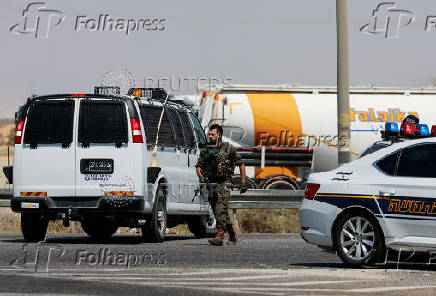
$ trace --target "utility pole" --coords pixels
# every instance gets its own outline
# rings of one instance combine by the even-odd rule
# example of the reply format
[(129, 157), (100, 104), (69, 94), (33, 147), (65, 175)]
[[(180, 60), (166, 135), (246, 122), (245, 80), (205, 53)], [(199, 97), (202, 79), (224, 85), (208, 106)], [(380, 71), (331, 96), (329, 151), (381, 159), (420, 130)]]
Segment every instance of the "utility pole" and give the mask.
[(348, 41), (347, 18), (347, 0), (336, 0), (336, 14), (337, 36), (337, 105), (338, 139), (338, 167), (349, 162), (351, 157), (350, 124), (350, 118), (349, 111), (350, 107), (349, 98), (349, 75), (348, 52)]

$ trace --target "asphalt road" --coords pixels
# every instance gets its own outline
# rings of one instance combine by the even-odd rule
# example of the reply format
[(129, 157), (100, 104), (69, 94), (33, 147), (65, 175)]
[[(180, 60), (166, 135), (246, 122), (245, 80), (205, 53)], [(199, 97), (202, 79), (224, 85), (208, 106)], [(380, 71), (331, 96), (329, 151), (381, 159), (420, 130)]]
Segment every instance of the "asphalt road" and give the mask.
[(235, 246), (216, 247), (209, 245), (205, 239), (196, 239), (191, 236), (168, 235), (167, 239), (161, 244), (144, 244), (140, 234), (118, 234), (106, 242), (96, 242), (85, 235), (78, 234), (64, 235), (49, 235), (46, 241), (39, 244), (25, 244), (20, 234), (0, 234), (0, 293), (15, 295), (33, 294), (80, 295), (245, 295), (391, 295), (434, 295), (436, 290), (436, 265), (429, 265), (424, 263), (400, 264), (398, 269), (395, 261), (370, 269), (346, 269), (334, 253), (325, 251), (304, 242), (298, 235), (271, 235), (263, 234), (241, 235), (239, 243)]

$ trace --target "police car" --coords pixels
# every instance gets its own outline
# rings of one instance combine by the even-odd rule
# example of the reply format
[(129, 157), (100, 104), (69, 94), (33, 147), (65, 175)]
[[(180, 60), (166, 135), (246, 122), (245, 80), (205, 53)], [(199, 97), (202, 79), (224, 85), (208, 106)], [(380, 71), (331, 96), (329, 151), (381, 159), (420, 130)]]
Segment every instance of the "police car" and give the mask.
[[(22, 107), (17, 115), (14, 160), (10, 181), (15, 184), (11, 206), (12, 210), (21, 214), (22, 233), (26, 241), (39, 241), (45, 238), (48, 220), (62, 219), (66, 226), (72, 221), (80, 221), (84, 231), (92, 237), (100, 239), (108, 238), (120, 227), (141, 227), (144, 240), (160, 243), (164, 238), (167, 227), (173, 227), (180, 223), (187, 223), (191, 231), (198, 237), (205, 237), (214, 232), (214, 218), (209, 204), (193, 193), (198, 186), (195, 167), (201, 147), (206, 141), (206, 136), (196, 116), (187, 107), (167, 102), (164, 89), (132, 89), (128, 95), (120, 95), (116, 90), (111, 94), (107, 88), (96, 88), (96, 94), (62, 94), (33, 97)], [(159, 123), (160, 127), (158, 141), (157, 136)], [(152, 165), (157, 158), (157, 165)]]
[(385, 259), (387, 249), (398, 250), (404, 248), (418, 252), (429, 252), (436, 247), (436, 125), (429, 131), (427, 126), (410, 124), (402, 124), (400, 132), (395, 124), (387, 123), (385, 129), (386, 145), (352, 162), (332, 171), (310, 174), (304, 198), (300, 211), (301, 235), (307, 242), (329, 249), (334, 249), (345, 264), (352, 266), (370, 265)]

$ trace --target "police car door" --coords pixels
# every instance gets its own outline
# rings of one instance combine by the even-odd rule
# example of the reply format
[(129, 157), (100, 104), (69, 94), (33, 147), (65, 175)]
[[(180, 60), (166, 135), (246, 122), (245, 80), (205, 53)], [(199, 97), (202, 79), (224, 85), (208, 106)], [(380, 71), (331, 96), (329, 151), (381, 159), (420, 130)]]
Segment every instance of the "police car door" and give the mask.
[[(394, 238), (410, 242), (412, 244), (425, 241), (425, 244), (436, 245), (436, 240), (429, 240), (424, 238), (436, 238), (436, 143), (424, 143), (405, 148), (381, 160), (376, 164), (380, 170), (384, 171), (380, 178), (375, 194), (388, 200), (385, 204), (384, 213), (384, 217), (391, 233)], [(390, 164), (395, 163), (395, 159), (397, 160), (394, 173)], [(415, 239), (418, 237), (423, 238), (423, 240)]]
[(134, 153), (142, 150), (142, 143), (135, 145), (129, 143), (129, 133), (128, 110), (125, 102), (119, 99), (103, 98), (84, 98), (80, 102), (78, 121), (78, 135), (76, 163), (76, 196), (89, 197), (112, 195), (122, 195), (129, 194), (133, 195), (134, 191), (141, 190), (140, 188), (135, 188), (134, 176), (135, 174), (135, 163), (140, 162), (141, 153)]
[(14, 196), (26, 195), (35, 196), (48, 196), (52, 197), (63, 196), (75, 196), (74, 184), (75, 174), (75, 143), (73, 135), (74, 117), (76, 103), (74, 99), (69, 97), (55, 97), (41, 98), (34, 101), (30, 106), (27, 115), (23, 114), (18, 123), (15, 141), (14, 178)]

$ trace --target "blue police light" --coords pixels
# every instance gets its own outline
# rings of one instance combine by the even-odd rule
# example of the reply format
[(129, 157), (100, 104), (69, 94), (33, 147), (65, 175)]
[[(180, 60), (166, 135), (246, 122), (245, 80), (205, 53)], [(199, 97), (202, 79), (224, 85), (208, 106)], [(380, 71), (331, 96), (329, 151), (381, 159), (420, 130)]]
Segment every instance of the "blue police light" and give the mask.
[(386, 122), (385, 125), (385, 132), (399, 132), (399, 131), (397, 123), (390, 122)]
[(428, 126), (425, 124), (417, 124), (416, 127), (416, 131), (415, 129), (416, 136), (420, 136), (424, 137), (426, 136), (430, 136), (430, 134)]

